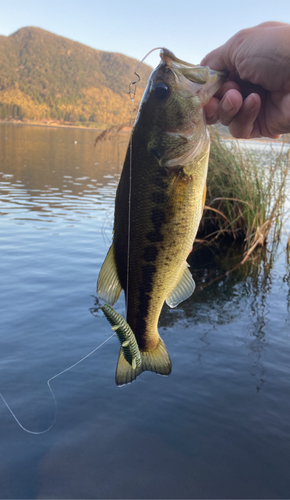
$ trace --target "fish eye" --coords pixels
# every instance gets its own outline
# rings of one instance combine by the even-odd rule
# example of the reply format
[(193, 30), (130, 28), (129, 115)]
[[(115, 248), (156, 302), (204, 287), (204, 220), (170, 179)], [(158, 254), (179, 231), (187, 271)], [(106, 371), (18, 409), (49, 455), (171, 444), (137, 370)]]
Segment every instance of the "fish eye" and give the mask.
[(154, 88), (154, 92), (155, 96), (158, 100), (162, 100), (166, 99), (169, 95), (170, 94), (170, 90), (168, 86), (163, 82), (158, 82)]

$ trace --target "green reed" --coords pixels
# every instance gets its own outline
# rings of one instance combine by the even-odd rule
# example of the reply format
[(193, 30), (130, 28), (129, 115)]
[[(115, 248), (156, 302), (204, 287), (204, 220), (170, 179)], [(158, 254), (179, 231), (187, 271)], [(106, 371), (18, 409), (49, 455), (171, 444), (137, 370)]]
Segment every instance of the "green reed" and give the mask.
[(246, 257), (258, 246), (264, 246), (270, 237), (275, 241), (280, 238), (285, 218), (286, 183), (290, 176), (290, 150), (282, 145), (279, 153), (265, 146), (265, 152), (258, 153), (252, 150), (240, 147), (239, 141), (233, 140), (225, 142), (218, 132), (215, 127), (211, 131), (211, 148), (207, 186), (207, 195), (205, 208), (198, 235), (198, 242), (207, 243), (216, 243), (226, 236), (234, 240), (243, 240)]

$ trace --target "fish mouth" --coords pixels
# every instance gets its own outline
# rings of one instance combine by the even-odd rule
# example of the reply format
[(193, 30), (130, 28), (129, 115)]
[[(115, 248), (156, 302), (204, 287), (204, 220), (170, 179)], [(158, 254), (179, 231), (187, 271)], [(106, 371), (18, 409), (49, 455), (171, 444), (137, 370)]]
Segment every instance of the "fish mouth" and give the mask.
[(194, 65), (177, 58), (172, 52), (165, 48), (162, 48), (160, 52), (161, 61), (176, 74), (177, 78), (180, 74), (193, 84), (191, 87), (193, 94), (199, 94), (203, 107), (227, 79), (229, 72), (225, 70), (221, 71), (216, 71), (211, 69), (207, 66)]
[[(192, 78), (197, 78), (199, 81), (199, 83), (206, 83), (206, 77), (209, 69), (210, 72), (220, 76), (220, 77), (225, 78), (228, 76), (229, 72), (226, 70), (219, 71), (211, 70), (209, 67), (196, 65), (189, 63), (178, 58), (169, 50), (165, 48), (160, 49), (160, 57), (163, 62), (167, 65), (173, 69), (176, 69), (186, 76), (188, 74), (192, 73)], [(195, 72), (200, 72), (201, 70), (201, 74), (194, 76)], [(202, 76), (202, 70), (204, 70), (204, 76)]]

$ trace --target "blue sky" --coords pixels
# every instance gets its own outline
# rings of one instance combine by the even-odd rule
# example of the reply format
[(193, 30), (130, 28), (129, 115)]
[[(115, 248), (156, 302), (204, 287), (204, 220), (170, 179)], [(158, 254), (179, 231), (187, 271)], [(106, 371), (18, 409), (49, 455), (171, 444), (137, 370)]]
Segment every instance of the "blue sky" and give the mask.
[[(290, 23), (290, 0), (245, 0), (238, 2), (234, 0), (206, 0), (184, 0), (180, 1), (150, 0), (145, 1), (133, 0), (76, 0), (2, 0), (0, 4), (0, 34), (7, 36), (24, 26), (37, 26), (57, 34), (80, 42), (97, 49), (123, 53), (139, 60), (149, 51), (156, 46), (164, 46), (173, 51), (180, 58), (197, 65), (205, 54), (223, 43), (239, 29), (252, 26), (268, 20), (274, 20)], [(159, 60), (157, 51), (147, 59), (148, 63), (155, 67)]]

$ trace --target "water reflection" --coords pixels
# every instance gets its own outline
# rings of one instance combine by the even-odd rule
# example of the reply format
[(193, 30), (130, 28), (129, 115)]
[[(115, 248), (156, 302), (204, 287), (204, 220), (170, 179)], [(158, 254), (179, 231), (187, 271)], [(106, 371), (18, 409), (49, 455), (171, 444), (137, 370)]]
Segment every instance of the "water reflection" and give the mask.
[[(53, 387), (59, 408), (56, 424), (48, 434), (36, 439), (23, 433), (2, 405), (0, 411), (2, 459), (1, 463), (2, 495), (6, 498), (118, 498), (122, 492), (128, 498), (148, 497), (171, 498), (237, 498), (285, 498), (289, 492), (290, 429), (289, 425), (290, 291), (290, 270), (280, 245), (273, 253), (261, 251), (256, 259), (228, 273), (242, 256), (236, 248), (214, 255), (205, 249), (191, 257), (191, 268), (198, 288), (192, 297), (172, 310), (165, 306), (160, 319), (160, 332), (172, 357), (173, 369), (171, 376), (166, 378), (147, 372), (134, 384), (120, 389), (115, 386), (114, 375), (119, 348), (118, 340), (108, 341), (97, 354), (56, 380)], [(23, 424), (32, 430), (41, 430), (49, 426), (53, 418), (51, 395), (47, 393), (46, 381), (83, 357), (109, 337), (111, 331), (103, 314), (94, 316), (88, 310), (93, 307), (96, 279), (110, 242), (115, 191), (128, 137), (121, 135), (94, 148), (95, 131), (0, 125), (0, 209), (2, 213), (0, 229), (0, 262), (1, 346), (0, 353), (1, 391)], [(117, 303), (118, 312), (124, 313), (124, 299)]]
[[(97, 254), (101, 262), (105, 255), (111, 239), (115, 193), (128, 141), (128, 135), (120, 133), (94, 145), (97, 131), (89, 130), (18, 126), (7, 124), (1, 124), (0, 145), (0, 213), (15, 224), (35, 223), (35, 229), (49, 230), (56, 225), (66, 223), (67, 227), (84, 224), (84, 220), (94, 218), (94, 232), (100, 231), (104, 243), (101, 247), (99, 238)], [(160, 319), (160, 328), (189, 328), (193, 325), (230, 325), (242, 318), (246, 311), (252, 321), (247, 332), (249, 349), (255, 354), (257, 360), (267, 341), (265, 333), (269, 318), (269, 303), (272, 291), (272, 275), (277, 255), (277, 248), (270, 251), (262, 250), (256, 253), (255, 257), (231, 272), (242, 259), (241, 247), (232, 246), (214, 252), (204, 247), (190, 256), (191, 268), (197, 287), (192, 297), (172, 310), (164, 306)], [(288, 287), (286, 297), (289, 312), (289, 270), (283, 278), (284, 285)], [(206, 330), (201, 337), (206, 342)], [(43, 239), (38, 245), (43, 245)]]
[[(207, 247), (192, 253), (188, 260), (190, 265), (190, 269), (196, 284), (196, 289), (193, 295), (175, 309), (164, 309), (162, 315), (162, 321), (168, 322), (165, 326), (173, 324), (175, 318), (182, 317), (193, 322), (218, 323), (222, 324), (231, 322), (244, 310), (245, 304), (248, 300), (262, 295), (266, 297), (271, 292), (271, 272), (274, 266), (277, 249), (273, 247), (272, 252), (263, 248), (256, 252), (255, 258), (247, 261), (242, 267), (238, 265), (243, 258), (240, 245), (233, 245), (213, 250)], [(230, 302), (233, 310), (227, 311), (227, 306)]]
[(287, 302), (287, 309), (290, 314), (290, 263), (287, 261), (286, 273), (284, 274), (283, 279), (283, 283), (287, 284), (288, 285)]
[[(165, 304), (160, 319), (160, 328), (164, 333), (169, 329), (179, 330), (199, 328), (203, 325), (202, 332), (198, 339), (209, 346), (212, 329), (222, 328), (228, 343), (229, 335), (232, 341), (237, 342), (245, 347), (251, 358), (251, 375), (255, 377), (257, 392), (261, 389), (264, 383), (265, 374), (267, 370), (264, 358), (265, 351), (273, 339), (273, 314), (280, 315), (281, 331), (285, 330), (285, 325), (290, 319), (289, 314), (285, 316), (285, 309), (289, 310), (289, 268), (285, 275), (280, 277), (279, 303), (273, 313), (273, 297), (277, 298), (277, 262), (283, 253), (278, 243), (273, 243), (271, 248), (262, 248), (258, 250), (253, 258), (249, 260), (242, 266), (237, 266), (243, 259), (240, 245), (233, 245), (229, 248), (225, 246), (215, 250), (205, 247), (191, 254), (189, 260), (192, 273), (196, 283), (196, 290), (192, 296), (175, 309), (169, 309)], [(202, 354), (197, 357), (200, 363)], [(275, 317), (275, 322), (278, 328), (278, 322)], [(241, 332), (241, 325), (245, 326)]]
[[(5, 215), (12, 214), (15, 220), (24, 220), (28, 218), (35, 221), (53, 222), (54, 217), (64, 217), (69, 221), (75, 221), (84, 216), (90, 217), (91, 213), (102, 207), (106, 209), (112, 203), (128, 141), (128, 135), (120, 133), (113, 140), (107, 139), (100, 142), (94, 148), (94, 141), (98, 132), (93, 130), (69, 129), (21, 126), (1, 123), (0, 140), (0, 214)], [(37, 216), (32, 215), (37, 212)]]

